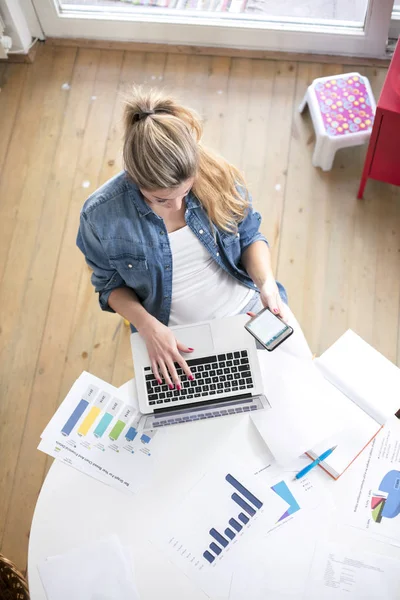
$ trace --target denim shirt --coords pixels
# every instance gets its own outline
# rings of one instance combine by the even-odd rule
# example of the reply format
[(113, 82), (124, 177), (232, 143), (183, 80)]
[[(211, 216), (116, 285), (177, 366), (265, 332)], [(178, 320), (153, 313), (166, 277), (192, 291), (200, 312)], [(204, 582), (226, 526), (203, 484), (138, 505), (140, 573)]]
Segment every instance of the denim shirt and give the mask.
[[(113, 290), (120, 287), (132, 288), (146, 310), (164, 324), (168, 325), (171, 305), (173, 260), (167, 231), (163, 219), (152, 211), (145, 201), (138, 187), (130, 180), (125, 172), (121, 172), (92, 194), (84, 204), (81, 214), (77, 243), (93, 273), (91, 279), (99, 298), (101, 309), (114, 312), (108, 304), (108, 298)], [(259, 231), (261, 216), (251, 208), (239, 226), (237, 233), (230, 233), (213, 226), (213, 232), (207, 215), (194, 193), (190, 192), (186, 197), (185, 222), (208, 251), (218, 265), (237, 280), (249, 288), (257, 289), (241, 263), (241, 255), (251, 244), (258, 240), (267, 241)]]

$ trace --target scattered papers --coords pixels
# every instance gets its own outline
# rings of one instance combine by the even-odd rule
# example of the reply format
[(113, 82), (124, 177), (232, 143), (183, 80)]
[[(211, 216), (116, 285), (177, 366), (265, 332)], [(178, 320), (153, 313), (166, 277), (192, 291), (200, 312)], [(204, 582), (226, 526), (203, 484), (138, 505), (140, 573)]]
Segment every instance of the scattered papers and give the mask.
[(37, 567), (39, 572), (48, 600), (113, 600), (127, 598), (131, 600), (139, 600), (132, 569), (132, 557), (129, 549), (123, 546), (117, 536), (113, 535), (96, 542), (91, 543), (61, 555), (50, 557)]
[(154, 454), (157, 450), (157, 431), (143, 431), (142, 416), (139, 412), (135, 394), (126, 401), (126, 394), (119, 394), (119, 390), (85, 371), (73, 385), (67, 396), (42, 434), (38, 449), (72, 466), (89, 475), (123, 491), (136, 492), (143, 486), (151, 475), (154, 461)]
[(398, 600), (400, 587), (400, 561), (377, 554), (367, 553), (360, 550), (331, 543), (317, 544), (307, 586), (307, 594), (303, 597), (309, 600), (333, 600), (350, 597), (366, 600)]
[(400, 546), (400, 421), (394, 417), (381, 431), (372, 442), (366, 453), (363, 469), (358, 470), (357, 476), (351, 477), (351, 473), (346, 480), (348, 484), (348, 493), (344, 499), (344, 506), (340, 507), (340, 513), (346, 524), (362, 529), (382, 541)]

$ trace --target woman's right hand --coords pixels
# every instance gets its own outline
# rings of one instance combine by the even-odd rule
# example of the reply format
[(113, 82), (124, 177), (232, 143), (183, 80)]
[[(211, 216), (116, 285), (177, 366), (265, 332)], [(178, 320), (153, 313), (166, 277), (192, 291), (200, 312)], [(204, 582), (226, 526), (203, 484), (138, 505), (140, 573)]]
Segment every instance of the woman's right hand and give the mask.
[(190, 381), (194, 379), (189, 367), (179, 352), (188, 353), (193, 352), (193, 348), (188, 347), (177, 340), (172, 332), (169, 328), (153, 317), (140, 327), (139, 332), (146, 344), (151, 363), (153, 374), (161, 385), (162, 376), (166, 384), (172, 389), (176, 386), (179, 391), (182, 386), (174, 363), (178, 363)]

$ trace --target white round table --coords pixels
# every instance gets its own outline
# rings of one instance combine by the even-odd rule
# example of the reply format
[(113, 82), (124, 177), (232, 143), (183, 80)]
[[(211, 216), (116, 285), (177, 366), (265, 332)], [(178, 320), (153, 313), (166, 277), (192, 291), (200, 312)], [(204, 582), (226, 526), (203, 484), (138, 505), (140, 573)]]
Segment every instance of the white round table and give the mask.
[[(165, 451), (158, 457), (156, 469), (152, 480), (142, 492), (136, 495), (124, 494), (60, 462), (54, 462), (47, 476), (38, 499), (33, 519), (29, 544), (28, 571), (31, 600), (45, 600), (46, 596), (38, 572), (37, 565), (48, 557), (64, 553), (70, 549), (111, 534), (117, 534), (124, 545), (130, 546), (133, 554), (136, 580), (142, 600), (154, 600), (159, 598), (175, 600), (203, 600), (207, 597), (197, 586), (167, 559), (148, 539), (149, 530), (156, 516), (168, 506), (173, 506), (179, 499), (179, 490), (195, 482), (206, 461), (212, 461), (215, 453), (220, 445), (228, 442), (232, 430), (237, 424), (239, 419), (248, 419), (248, 416), (233, 416), (171, 427), (159, 431), (158, 435), (165, 437)], [(294, 322), (295, 334), (285, 342), (285, 349), (300, 356), (310, 356), (310, 351), (298, 324)], [(345, 534), (352, 544), (359, 544), (365, 549), (383, 552), (382, 544), (368, 538), (360, 531), (350, 530)], [(330, 481), (333, 497), (341, 498), (346, 489), (346, 476), (351, 477), (350, 472), (337, 482)], [(400, 548), (392, 548), (389, 553), (400, 558)], [(342, 539), (342, 535), (333, 530), (332, 535)]]

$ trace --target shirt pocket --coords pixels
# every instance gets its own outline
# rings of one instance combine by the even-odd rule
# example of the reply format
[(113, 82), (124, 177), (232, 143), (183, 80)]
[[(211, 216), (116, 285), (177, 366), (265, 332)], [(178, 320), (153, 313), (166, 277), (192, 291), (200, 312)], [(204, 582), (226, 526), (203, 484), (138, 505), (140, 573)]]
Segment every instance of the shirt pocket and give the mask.
[(227, 257), (232, 263), (236, 265), (239, 263), (241, 255), (240, 237), (240, 233), (235, 233), (221, 232), (221, 241)]
[(146, 282), (149, 278), (147, 258), (143, 255), (135, 255), (128, 253), (124, 253), (109, 258), (112, 265), (120, 275), (128, 287), (134, 289), (146, 287)]

